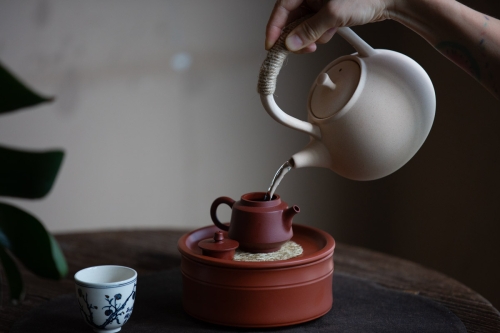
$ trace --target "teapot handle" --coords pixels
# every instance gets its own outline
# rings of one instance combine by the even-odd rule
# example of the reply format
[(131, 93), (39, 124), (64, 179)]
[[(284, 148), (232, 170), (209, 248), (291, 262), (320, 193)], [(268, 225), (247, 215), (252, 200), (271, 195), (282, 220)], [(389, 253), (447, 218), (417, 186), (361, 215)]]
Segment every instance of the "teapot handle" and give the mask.
[(210, 215), (213, 222), (220, 230), (228, 231), (230, 227), (220, 222), (217, 216), (217, 209), (220, 204), (227, 204), (231, 209), (236, 201), (228, 197), (218, 197), (212, 204), (210, 210)]
[[(284, 61), (290, 52), (287, 49), (285, 43), (286, 38), (293, 29), (310, 16), (309, 15), (301, 18), (291, 23), (283, 29), (282, 33), (274, 46), (270, 49), (266, 58), (262, 64), (260, 71), (258, 85), (258, 93), (260, 94), (261, 102), (268, 114), (278, 122), (286, 126), (300, 131), (310, 135), (316, 139), (321, 140), (321, 132), (318, 126), (296, 118), (289, 115), (279, 108), (275, 101), (273, 96), (276, 86), (277, 77)], [(360, 57), (369, 57), (377, 52), (348, 27), (340, 27), (336, 32), (357, 50)]]

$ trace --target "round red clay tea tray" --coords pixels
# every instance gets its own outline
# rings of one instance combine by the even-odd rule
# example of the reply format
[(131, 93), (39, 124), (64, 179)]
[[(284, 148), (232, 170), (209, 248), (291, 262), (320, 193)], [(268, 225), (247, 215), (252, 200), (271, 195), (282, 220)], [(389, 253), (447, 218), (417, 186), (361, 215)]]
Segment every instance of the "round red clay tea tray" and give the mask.
[(205, 227), (183, 235), (178, 242), (178, 248), (182, 255), (181, 268), (183, 279), (183, 305), (186, 312), (199, 319), (216, 324), (241, 327), (270, 327), (292, 325), (312, 320), (325, 314), (331, 309), (333, 301), (332, 291), (334, 239), (327, 233), (313, 227), (293, 225), (294, 236), (292, 240), (302, 246), (304, 254), (287, 260), (262, 262), (244, 262), (215, 258), (203, 255), (197, 243), (202, 240), (213, 237), (218, 228), (214, 226)]

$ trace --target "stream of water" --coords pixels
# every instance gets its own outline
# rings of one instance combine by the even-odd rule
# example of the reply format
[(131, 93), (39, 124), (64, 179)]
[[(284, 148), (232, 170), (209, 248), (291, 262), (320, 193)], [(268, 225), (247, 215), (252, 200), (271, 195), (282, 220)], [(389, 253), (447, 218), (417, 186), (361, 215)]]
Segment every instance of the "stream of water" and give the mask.
[(280, 167), (276, 173), (266, 194), (264, 198), (264, 200), (271, 200), (276, 190), (276, 189), (285, 175), (293, 168), (294, 164), (292, 159), (291, 159), (287, 161), (282, 165)]

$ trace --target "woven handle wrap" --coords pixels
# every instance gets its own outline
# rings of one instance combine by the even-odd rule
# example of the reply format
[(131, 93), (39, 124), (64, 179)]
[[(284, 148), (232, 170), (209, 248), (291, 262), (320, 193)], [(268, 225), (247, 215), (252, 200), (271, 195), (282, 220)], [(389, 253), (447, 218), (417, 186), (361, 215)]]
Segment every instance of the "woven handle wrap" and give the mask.
[(302, 17), (286, 26), (282, 31), (281, 35), (274, 45), (269, 51), (266, 58), (261, 66), (259, 77), (257, 90), (260, 95), (270, 95), (274, 94), (276, 87), (277, 77), (284, 61), (290, 52), (286, 47), (285, 42), (286, 38), (291, 31), (303, 21), (310, 17), (309, 15)]

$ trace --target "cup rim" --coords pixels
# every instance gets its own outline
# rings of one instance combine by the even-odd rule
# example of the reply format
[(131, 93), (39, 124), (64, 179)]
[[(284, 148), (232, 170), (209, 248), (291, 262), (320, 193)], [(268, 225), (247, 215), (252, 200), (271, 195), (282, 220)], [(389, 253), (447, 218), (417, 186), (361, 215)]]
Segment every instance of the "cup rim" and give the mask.
[[(86, 287), (99, 288), (103, 288), (120, 287), (125, 286), (134, 282), (137, 280), (137, 272), (133, 269), (129, 267), (118, 265), (100, 265), (96, 266), (93, 266), (82, 269), (75, 273), (74, 278), (76, 284), (80, 286)], [(105, 269), (106, 268), (116, 268), (125, 269), (130, 271), (134, 274), (129, 278), (112, 282), (104, 282), (100, 283), (96, 282), (91, 282), (83, 280), (79, 277), (82, 273), (86, 271), (91, 270)]]

